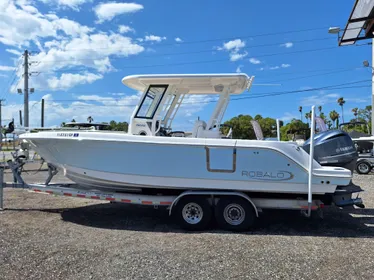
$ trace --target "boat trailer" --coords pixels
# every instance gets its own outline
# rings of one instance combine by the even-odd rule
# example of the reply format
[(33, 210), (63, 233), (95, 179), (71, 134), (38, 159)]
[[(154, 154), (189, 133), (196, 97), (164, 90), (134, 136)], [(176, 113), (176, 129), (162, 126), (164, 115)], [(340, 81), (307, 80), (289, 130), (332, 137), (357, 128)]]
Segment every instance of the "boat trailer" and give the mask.
[[(207, 216), (212, 216), (213, 211), (208, 215), (207, 209), (215, 207), (219, 209), (219, 205), (226, 201), (227, 204), (232, 205), (233, 212), (245, 209), (249, 210), (245, 215), (249, 217), (252, 212), (252, 221), (258, 218), (263, 209), (278, 209), (299, 210), (305, 217), (311, 217), (311, 211), (317, 212), (319, 217), (323, 218), (322, 208), (324, 207), (324, 203), (320, 200), (314, 199), (310, 202), (306, 199), (260, 198), (251, 198), (246, 193), (235, 191), (199, 191), (187, 190), (178, 195), (153, 195), (103, 191), (82, 189), (77, 184), (51, 184), (52, 178), (59, 172), (55, 166), (48, 164), (48, 176), (46, 180), (43, 184), (29, 184), (24, 181), (21, 175), (23, 166), (27, 162), (21, 158), (14, 161), (9, 160), (7, 163), (13, 175), (13, 182), (8, 183), (4, 181), (4, 167), (0, 167), (0, 210), (4, 210), (4, 188), (17, 188), (29, 190), (30, 192), (53, 195), (106, 201), (119, 203), (154, 206), (156, 208), (163, 206), (169, 210), (169, 214), (182, 214), (187, 211), (185, 205), (194, 205), (193, 201), (204, 199), (209, 202), (208, 208), (204, 209), (204, 214)], [(198, 213), (203, 209), (193, 208), (190, 214), (185, 214), (184, 219), (192, 219), (192, 223), (184, 225), (186, 229), (202, 229), (193, 227), (193, 220), (201, 218)], [(364, 207), (361, 198), (350, 199), (351, 194), (344, 191), (341, 195), (350, 195), (343, 199), (347, 205), (355, 205), (359, 207)], [(231, 225), (225, 227), (223, 223), (220, 224), (224, 229), (235, 230), (235, 220)], [(339, 207), (347, 206), (343, 203), (339, 206), (334, 200), (334, 204)], [(357, 192), (356, 188), (351, 192)]]

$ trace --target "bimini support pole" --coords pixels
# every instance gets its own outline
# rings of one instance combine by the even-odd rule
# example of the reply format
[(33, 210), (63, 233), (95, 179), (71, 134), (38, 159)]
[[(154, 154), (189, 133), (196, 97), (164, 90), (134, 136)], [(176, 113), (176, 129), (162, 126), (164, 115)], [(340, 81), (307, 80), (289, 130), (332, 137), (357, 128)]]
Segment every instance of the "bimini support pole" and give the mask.
[(310, 150), (309, 155), (310, 153), (309, 162), (309, 168), (308, 187), (308, 211), (307, 216), (309, 217), (311, 216), (312, 202), (312, 187), (313, 171), (314, 151), (314, 144), (315, 124), (315, 106), (312, 106), (311, 117), (311, 121)]
[(276, 123), (277, 135), (277, 140), (280, 141), (281, 140), (280, 133), (280, 120), (278, 119), (276, 119)]
[(2, 165), (0, 168), (0, 211), (3, 211), (4, 209), (3, 205), (4, 193), (3, 194), (4, 190), (4, 168)]

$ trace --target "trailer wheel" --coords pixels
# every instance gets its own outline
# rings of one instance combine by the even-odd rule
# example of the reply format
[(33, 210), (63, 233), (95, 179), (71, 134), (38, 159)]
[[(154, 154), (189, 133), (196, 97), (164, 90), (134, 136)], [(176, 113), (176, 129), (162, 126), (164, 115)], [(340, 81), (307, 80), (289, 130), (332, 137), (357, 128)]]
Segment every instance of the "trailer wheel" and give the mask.
[(253, 207), (250, 202), (243, 198), (239, 197), (222, 197), (218, 202), (215, 209), (215, 217), (218, 224), (221, 228), (225, 230), (236, 231), (241, 231), (249, 229), (254, 223), (256, 219), (255, 211)]
[(371, 170), (372, 168), (370, 163), (366, 161), (359, 161), (361, 162), (357, 163), (356, 168), (357, 173), (362, 174), (368, 174)]
[(177, 219), (178, 224), (183, 228), (187, 230), (203, 230), (208, 226), (211, 221), (212, 215), (212, 208), (210, 204), (206, 198), (197, 196), (185, 196), (179, 200), (174, 211), (173, 211)]

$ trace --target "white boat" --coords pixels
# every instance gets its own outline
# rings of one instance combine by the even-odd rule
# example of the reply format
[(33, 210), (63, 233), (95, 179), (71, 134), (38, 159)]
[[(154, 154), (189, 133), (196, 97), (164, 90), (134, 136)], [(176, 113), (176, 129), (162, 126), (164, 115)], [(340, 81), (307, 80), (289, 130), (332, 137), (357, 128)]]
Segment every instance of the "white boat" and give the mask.
[[(259, 195), (308, 195), (309, 154), (307, 145), (304, 150), (295, 143), (276, 141), (242, 140), (231, 139), (229, 135), (222, 133), (220, 129), (222, 120), (231, 96), (240, 94), (251, 87), (253, 78), (243, 74), (195, 74), (193, 75), (134, 75), (123, 78), (122, 82), (130, 88), (144, 92), (132, 115), (128, 133), (97, 131), (45, 131), (21, 134), (20, 138), (27, 140), (37, 152), (47, 161), (63, 171), (64, 175), (84, 188), (149, 193), (155, 192), (176, 193), (188, 190), (232, 190)], [(355, 162), (357, 154), (350, 138), (343, 132), (332, 135), (328, 131), (324, 139), (332, 153), (318, 153), (318, 148), (323, 142), (316, 143), (316, 156), (322, 159), (313, 161), (313, 195), (333, 194), (343, 186), (351, 185), (352, 170), (345, 168)], [(209, 121), (197, 120), (188, 138), (183, 131), (172, 131), (172, 125), (175, 115), (186, 97), (197, 94), (216, 95), (218, 99)]]

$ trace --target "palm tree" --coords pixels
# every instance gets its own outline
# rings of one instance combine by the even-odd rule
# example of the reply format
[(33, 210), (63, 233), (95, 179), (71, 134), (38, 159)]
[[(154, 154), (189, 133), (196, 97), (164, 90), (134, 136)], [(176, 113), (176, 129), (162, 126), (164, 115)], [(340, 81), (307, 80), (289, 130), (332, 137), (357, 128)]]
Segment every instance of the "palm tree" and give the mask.
[(331, 120), (327, 120), (327, 122), (326, 122), (329, 129), (331, 129), (332, 125), (333, 125)]
[(303, 110), (302, 106), (299, 106), (300, 118), (301, 122), (302, 120), (302, 110)]
[(93, 121), (95, 120), (90, 116), (87, 118), (87, 121), (90, 123)]
[(60, 126), (63, 127), (66, 125), (65, 121), (64, 123), (63, 121)]
[(358, 108), (356, 107), (357, 108), (353, 108), (352, 111), (356, 119), (357, 122), (358, 110)]
[(71, 122), (75, 123), (76, 122), (75, 119), (71, 119), (73, 120)]
[(342, 120), (344, 124), (344, 117), (343, 106), (345, 103), (346, 102), (343, 97), (340, 97), (337, 101), (337, 102), (339, 105), (340, 107), (341, 105), (342, 115)]
[(309, 113), (305, 113), (305, 117), (308, 123), (309, 123), (309, 121), (311, 118), (311, 112), (307, 112)]
[(336, 128), (338, 128), (339, 116), (339, 114), (334, 110), (332, 111), (331, 111), (329, 115), (331, 120), (332, 120), (333, 123), (336, 122)]
[(318, 106), (318, 110), (321, 117), (322, 111), (322, 106)]

